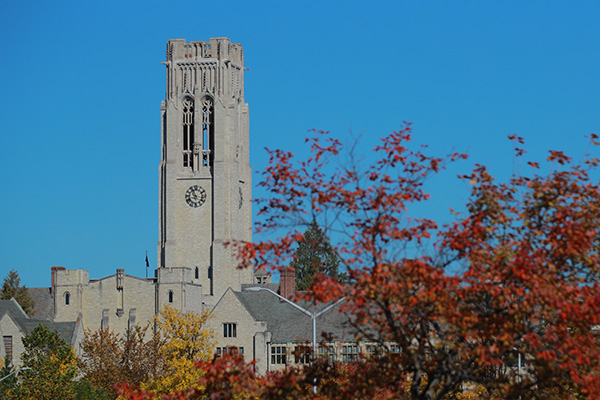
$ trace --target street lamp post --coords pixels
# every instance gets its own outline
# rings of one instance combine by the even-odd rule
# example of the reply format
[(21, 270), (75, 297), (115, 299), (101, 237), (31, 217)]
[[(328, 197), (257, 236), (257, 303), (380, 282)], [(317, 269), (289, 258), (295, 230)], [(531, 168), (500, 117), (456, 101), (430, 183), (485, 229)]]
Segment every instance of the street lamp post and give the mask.
[(30, 367), (22, 367), (12, 372), (4, 377), (0, 379), (0, 383), (1, 382), (11, 376), (21, 371), (33, 369)]
[[(297, 304), (284, 297), (280, 295), (276, 292), (268, 288), (260, 287), (254, 287), (245, 288), (245, 290), (250, 291), (265, 291), (269, 292), (297, 309), (303, 313), (311, 317), (312, 323), (312, 333), (313, 355), (313, 363), (317, 356), (317, 340), (316, 319), (346, 299), (343, 297), (334, 303), (329, 305), (320, 311), (315, 313), (305, 309)], [(313, 386), (313, 392), (316, 396), (317, 393), (316, 376), (315, 378), (315, 382)]]

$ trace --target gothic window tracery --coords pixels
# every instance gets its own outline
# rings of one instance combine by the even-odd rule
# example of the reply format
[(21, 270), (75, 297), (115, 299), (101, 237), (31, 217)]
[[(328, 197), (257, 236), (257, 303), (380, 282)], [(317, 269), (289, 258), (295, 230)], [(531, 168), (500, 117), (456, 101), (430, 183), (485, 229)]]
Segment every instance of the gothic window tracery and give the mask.
[(203, 166), (207, 166), (212, 165), (212, 158), (213, 136), (214, 123), (213, 114), (213, 102), (211, 98), (205, 97), (202, 101), (202, 143), (203, 141), (202, 150), (202, 159), (201, 161)]
[(194, 109), (193, 100), (189, 98), (185, 98), (183, 104), (182, 118), (183, 132), (183, 168), (193, 168), (193, 156), (192, 154), (194, 142)]

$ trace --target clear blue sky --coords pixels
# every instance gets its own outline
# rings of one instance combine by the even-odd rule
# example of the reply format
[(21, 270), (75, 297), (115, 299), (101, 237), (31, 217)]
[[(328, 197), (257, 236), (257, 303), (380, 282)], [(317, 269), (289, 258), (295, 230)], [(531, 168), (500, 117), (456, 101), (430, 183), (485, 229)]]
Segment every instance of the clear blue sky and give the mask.
[(256, 172), (266, 166), (265, 146), (297, 149), (310, 128), (330, 130), (341, 136), (362, 133), (368, 142), (401, 127), (402, 121), (413, 121), (418, 142), (429, 143), (434, 154), (456, 149), (470, 153), (470, 159), (432, 183), (432, 218), (448, 218), (448, 207), (459, 207), (467, 198), (467, 188), (455, 178), (458, 172), (467, 172), (475, 162), (488, 164), (494, 174), (505, 178), (512, 172), (512, 151), (506, 135), (516, 133), (526, 138), (531, 155), (540, 159), (547, 149), (561, 149), (576, 157), (586, 150), (585, 134), (600, 133), (600, 4), (596, 1), (291, 1), (51, 1), (36, 2), (4, 1), (0, 15), (0, 43), (2, 48), (0, 114), (1, 120), (0, 275), (17, 268), (28, 287), (49, 286), (51, 265), (89, 269), (93, 278), (106, 276), (121, 268), (134, 275), (145, 276), (145, 250), (155, 267), (158, 220), (158, 165), (160, 154), (160, 103), (165, 93), (165, 44), (170, 37), (199, 41), (223, 35), (244, 45), (246, 68), (246, 100), (250, 106), (252, 166)]

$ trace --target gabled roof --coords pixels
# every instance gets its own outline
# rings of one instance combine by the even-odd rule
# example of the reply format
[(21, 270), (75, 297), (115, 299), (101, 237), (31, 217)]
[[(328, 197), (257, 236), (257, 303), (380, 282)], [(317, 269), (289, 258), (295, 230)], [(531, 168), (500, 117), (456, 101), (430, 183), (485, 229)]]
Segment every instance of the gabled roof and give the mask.
[(10, 315), (13, 320), (18, 319), (27, 319), (28, 317), (18, 303), (13, 299), (9, 300), (0, 300), (0, 318), (7, 313)]
[[(268, 331), (272, 332), (272, 342), (312, 342), (312, 318), (291, 305), (281, 300), (273, 294), (266, 291), (243, 291), (234, 293), (241, 303), (255, 320), (266, 322)], [(327, 335), (328, 340), (349, 342), (355, 340), (355, 332), (350, 323), (349, 314), (339, 312), (341, 305), (338, 305), (317, 318), (317, 341), (323, 341), (323, 334)], [(318, 312), (332, 303), (324, 303), (314, 304), (304, 301), (300, 301), (295, 303), (311, 312)]]
[(73, 344), (74, 335), (76, 334), (76, 329), (78, 322), (54, 322), (46, 320), (29, 318), (15, 300), (11, 299), (12, 300), (0, 300), (0, 319), (7, 313), (24, 334), (29, 334), (41, 323), (50, 329), (57, 332), (61, 338), (65, 340), (69, 345)]

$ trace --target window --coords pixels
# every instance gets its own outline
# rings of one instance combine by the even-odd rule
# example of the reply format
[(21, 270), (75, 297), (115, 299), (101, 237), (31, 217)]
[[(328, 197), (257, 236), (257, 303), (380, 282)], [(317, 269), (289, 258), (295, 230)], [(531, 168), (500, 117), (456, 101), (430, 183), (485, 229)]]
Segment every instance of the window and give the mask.
[(342, 362), (346, 363), (349, 362), (357, 361), (358, 359), (358, 346), (356, 345), (345, 345), (343, 346), (342, 347)]
[(394, 344), (390, 345), (390, 352), (393, 353), (400, 353), (400, 347), (398, 345)]
[(169, 291), (168, 294), (168, 301), (169, 303), (173, 303), (174, 300), (173, 291)]
[(382, 352), (382, 349), (380, 345), (367, 345), (366, 348), (367, 353), (369, 357), (371, 357), (380, 356)]
[(332, 346), (320, 346), (318, 350), (318, 357), (325, 360), (326, 361), (331, 362), (335, 362), (335, 348)]
[(136, 317), (136, 308), (131, 308), (129, 311), (128, 326), (128, 330), (130, 330), (134, 328), (135, 327)]
[(216, 350), (216, 357), (218, 358), (225, 354), (235, 354), (244, 355), (244, 347), (217, 347)]
[(285, 346), (272, 346), (271, 349), (271, 364), (286, 364), (286, 352), (287, 350)]
[(101, 328), (102, 329), (108, 329), (109, 325), (109, 309), (103, 309), (102, 313)]
[(312, 348), (311, 348), (307, 346), (296, 346), (294, 350), (294, 353), (295, 363), (308, 364), (311, 360)]
[(197, 267), (195, 267), (195, 279), (198, 279), (199, 277), (199, 268)]
[(223, 326), (223, 336), (226, 337), (237, 337), (237, 324), (235, 323), (224, 323)]
[(212, 165), (211, 157), (212, 157), (211, 151), (213, 147), (214, 134), (213, 133), (213, 103), (211, 99), (207, 97), (202, 100), (202, 140), (203, 144), (202, 149), (202, 158), (201, 162), (203, 166), (207, 166)]
[(12, 336), (3, 336), (3, 341), (5, 352), (6, 360), (7, 360), (12, 363), (13, 359), (13, 340)]
[(192, 151), (194, 143), (194, 109), (193, 100), (189, 98), (185, 98), (183, 102), (182, 120), (183, 130), (183, 136), (182, 140), (183, 146), (183, 167), (193, 168), (193, 156)]
[(69, 292), (65, 292), (64, 297), (65, 305), (70, 305), (70, 298), (71, 296)]

